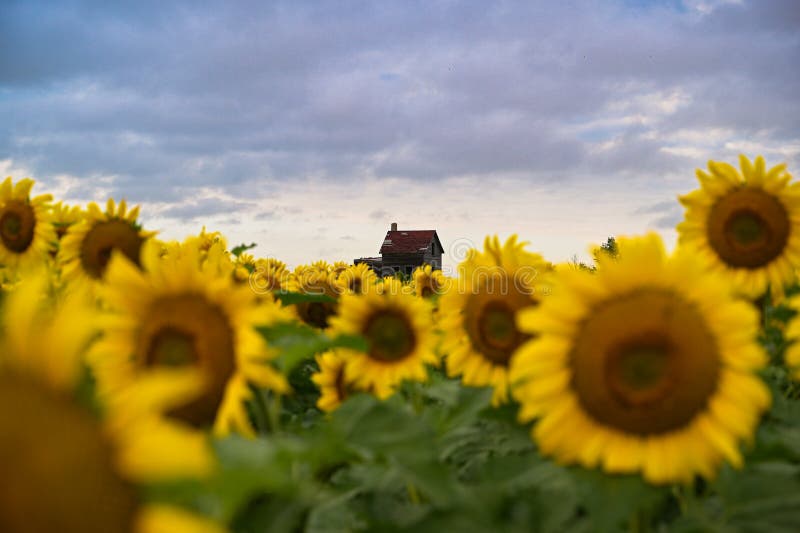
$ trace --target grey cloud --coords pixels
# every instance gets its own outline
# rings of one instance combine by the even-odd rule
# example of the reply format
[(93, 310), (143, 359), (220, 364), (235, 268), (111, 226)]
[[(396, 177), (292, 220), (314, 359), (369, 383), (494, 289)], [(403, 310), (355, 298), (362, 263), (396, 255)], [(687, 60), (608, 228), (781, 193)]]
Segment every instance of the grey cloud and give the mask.
[(229, 200), (214, 198), (206, 198), (170, 207), (161, 214), (165, 217), (178, 219), (182, 221), (187, 221), (215, 215), (224, 214), (251, 208), (255, 206), (253, 202), (248, 202)]
[(391, 216), (390, 213), (382, 209), (371, 211), (368, 216), (372, 220), (378, 220), (382, 221), (387, 219)]
[[(366, 176), (435, 180), (463, 174), (526, 173), (531, 182), (546, 183), (554, 174), (606, 181), (643, 173), (657, 182), (661, 175), (697, 163), (661, 150), (674, 130), (726, 127), (745, 135), (767, 131), (765, 141), (777, 145), (799, 137), (800, 37), (797, 9), (792, 0), (752, 0), (742, 5), (721, 5), (707, 16), (656, 5), (632, 9), (624, 4), (584, 0), (568, 3), (507, 3), (488, 8), (478, 3), (442, 2), (337, 3), (257, 2), (228, 3), (150, 0), (124, 6), (106, 2), (2, 2), (0, 16), (0, 157), (18, 160), (42, 175), (114, 176), (113, 193), (138, 201), (180, 201), (192, 188), (223, 185), (238, 191), (263, 183), (247, 195), (263, 197), (286, 182), (311, 178), (357, 180)], [(658, 115), (648, 104), (622, 111), (641, 94), (675, 90), (684, 92), (687, 100), (671, 114)], [(626, 113), (647, 115), (652, 120), (640, 125), (603, 125), (603, 121)], [(590, 134), (575, 133), (575, 126), (596, 121), (601, 124)], [(175, 212), (194, 217), (191, 207), (178, 206)], [(597, 143), (619, 141), (601, 151)], [(271, 208), (257, 216), (268, 219)]]

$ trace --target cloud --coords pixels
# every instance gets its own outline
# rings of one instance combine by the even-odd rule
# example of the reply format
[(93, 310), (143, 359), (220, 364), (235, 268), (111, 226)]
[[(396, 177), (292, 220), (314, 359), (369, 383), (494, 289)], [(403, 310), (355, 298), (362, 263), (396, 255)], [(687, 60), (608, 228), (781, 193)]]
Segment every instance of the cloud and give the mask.
[[(73, 0), (0, 2), (0, 156), (49, 184), (69, 175), (70, 195), (86, 199), (109, 194), (154, 206), (158, 215), (188, 222), (234, 210), (246, 225), (293, 231), (300, 218), (324, 211), (331, 222), (342, 214), (322, 207), (357, 199), (365, 222), (414, 218), (393, 205), (421, 183), (427, 193), (414, 200), (436, 211), (438, 216), (472, 224), (494, 183), (515, 183), (516, 189), (501, 192), (530, 200), (534, 193), (552, 198), (565, 186), (573, 192), (567, 203), (604, 193), (619, 198), (621, 213), (631, 213), (642, 198), (650, 202), (692, 182), (693, 169), (711, 158), (732, 160), (741, 151), (764, 151), (770, 161), (800, 165), (800, 70), (800, 15), (793, 0), (578, 1), (545, 3), (395, 2), (372, 3), (145, 0), (131, 4)], [(336, 183), (326, 201), (288, 203), (282, 191), (322, 182)], [(464, 182), (479, 190), (441, 190), (442, 184)], [(363, 186), (372, 180), (381, 184), (367, 200)], [(204, 199), (208, 190), (222, 191), (223, 202)], [(457, 202), (458, 213), (439, 208)]]
[(184, 203), (169, 206), (160, 213), (164, 218), (173, 218), (181, 221), (200, 220), (214, 215), (235, 213), (253, 207), (254, 203), (234, 200), (229, 200), (218, 198), (202, 198), (204, 199), (194, 200)]

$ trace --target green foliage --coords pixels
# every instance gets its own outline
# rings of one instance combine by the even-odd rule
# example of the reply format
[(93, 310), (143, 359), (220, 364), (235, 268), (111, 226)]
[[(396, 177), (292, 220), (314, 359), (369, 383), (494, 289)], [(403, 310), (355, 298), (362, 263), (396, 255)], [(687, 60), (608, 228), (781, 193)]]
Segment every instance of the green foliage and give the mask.
[(333, 338), (304, 324), (297, 322), (284, 322), (272, 326), (256, 328), (258, 331), (270, 345), (279, 350), (280, 354), (274, 362), (277, 367), (287, 373), (291, 372), (297, 365), (316, 354), (334, 348), (349, 348), (355, 350), (366, 351), (368, 347), (365, 339), (359, 336), (349, 335), (339, 335)]
[(248, 244), (243, 243), (236, 246), (230, 251), (233, 256), (238, 257), (243, 253), (248, 250), (255, 248), (257, 245), (256, 243), (252, 243)]

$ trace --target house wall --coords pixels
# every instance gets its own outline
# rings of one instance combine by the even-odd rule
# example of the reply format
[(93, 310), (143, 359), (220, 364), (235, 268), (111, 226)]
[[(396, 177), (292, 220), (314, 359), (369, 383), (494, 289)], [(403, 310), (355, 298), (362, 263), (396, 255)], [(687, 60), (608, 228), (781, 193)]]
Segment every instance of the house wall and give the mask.
[(441, 269), (441, 253), (433, 254), (429, 248), (427, 251), (410, 254), (409, 253), (403, 254), (383, 254), (382, 270), (384, 275), (391, 275), (390, 269), (394, 272), (401, 272), (409, 274), (415, 269), (424, 264), (431, 264), (434, 269)]

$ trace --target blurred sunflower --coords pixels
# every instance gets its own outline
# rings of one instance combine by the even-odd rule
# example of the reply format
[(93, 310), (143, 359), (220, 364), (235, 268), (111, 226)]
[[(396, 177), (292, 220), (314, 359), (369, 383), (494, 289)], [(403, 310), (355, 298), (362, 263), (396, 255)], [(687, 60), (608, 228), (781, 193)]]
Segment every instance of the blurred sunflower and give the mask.
[(333, 273), (338, 276), (345, 271), (350, 267), (349, 263), (342, 261), (335, 261), (330, 268)]
[(68, 228), (81, 221), (83, 214), (81, 207), (76, 205), (69, 205), (60, 201), (52, 205), (51, 216), (52, 222), (55, 228), (56, 234), (59, 240), (66, 235)]
[(51, 218), (50, 209), (51, 194), (41, 195), (31, 198), (30, 192), (35, 183), (33, 179), (23, 179), (14, 184), (9, 176), (0, 186), (0, 264), (14, 271), (18, 268), (31, 266), (46, 260), (57, 239)]
[(751, 439), (762, 413), (770, 404), (769, 390), (754, 373), (767, 362), (758, 340), (758, 313), (744, 301), (734, 299), (726, 282), (701, 268), (693, 254), (685, 250), (667, 258), (660, 237), (653, 233), (643, 238), (619, 240), (619, 260), (605, 262), (596, 274), (573, 270), (559, 272), (553, 293), (539, 307), (523, 311), (518, 318), (520, 328), (539, 337), (521, 347), (512, 364), (513, 396), (521, 403), (520, 420), (540, 419), (531, 432), (542, 453), (566, 464), (577, 463), (591, 469), (598, 466), (609, 473), (641, 473), (651, 483), (691, 482), (696, 475), (712, 478), (723, 459), (738, 467), (742, 462), (738, 441)]
[(234, 268), (233, 276), (235, 281), (240, 283), (247, 282), (251, 274), (256, 270), (256, 261), (253, 255), (245, 253), (242, 253), (235, 257), (233, 262)]
[(335, 410), (353, 393), (353, 384), (348, 382), (345, 378), (345, 360), (343, 356), (335, 351), (328, 351), (316, 356), (316, 360), (320, 370), (313, 374), (311, 379), (320, 388), (320, 397), (317, 402), (317, 407), (323, 411), (328, 412)]
[(800, 266), (800, 183), (790, 183), (791, 175), (785, 171), (786, 165), (782, 164), (767, 170), (762, 156), (757, 157), (753, 163), (742, 154), (740, 160), (741, 172), (727, 163), (709, 161), (709, 174), (698, 168), (697, 175), (701, 188), (681, 197), (680, 201), (686, 208), (685, 220), (677, 226), (680, 245), (694, 248), (707, 267), (729, 280), (737, 292), (751, 299), (759, 298), (771, 287), (773, 294), (782, 294), (783, 288), (795, 279), (794, 270)]
[(340, 273), (336, 279), (337, 285), (341, 288), (343, 292), (362, 293), (366, 292), (378, 281), (378, 277), (368, 265), (363, 263), (353, 266), (349, 266)]
[(516, 313), (521, 309), (538, 304), (544, 284), (543, 273), (550, 268), (541, 256), (524, 250), (525, 243), (519, 243), (514, 235), (501, 245), (499, 239), (486, 237), (483, 254), (473, 249), (459, 267), (458, 287), (451, 288), (441, 299), (441, 317), (439, 323), (443, 334), (442, 345), (448, 376), (460, 376), (464, 384), (472, 386), (490, 386), (494, 388), (493, 401), (495, 405), (508, 401), (508, 367), (518, 347), (531, 337), (533, 333), (520, 330), (515, 323)]
[(319, 329), (327, 329), (330, 325), (329, 320), (336, 314), (338, 303), (337, 299), (342, 291), (337, 284), (335, 274), (317, 261), (316, 266), (299, 267), (286, 285), (289, 291), (303, 294), (327, 297), (331, 301), (317, 301), (295, 303), (294, 308), (298, 316), (304, 323)]
[(58, 260), (62, 270), (62, 277), (65, 281), (94, 284), (102, 279), (113, 251), (117, 250), (126, 256), (134, 264), (139, 265), (142, 245), (148, 239), (153, 236), (154, 232), (143, 231), (137, 222), (139, 211), (138, 205), (129, 211), (124, 199), (117, 206), (113, 199), (109, 199), (106, 206), (106, 211), (102, 212), (97, 204), (90, 203), (82, 221), (69, 227), (65, 235), (61, 240), (61, 246), (58, 253)]
[(786, 349), (784, 357), (786, 363), (793, 375), (794, 379), (800, 380), (800, 294), (790, 298), (785, 302), (787, 306), (796, 312), (795, 316), (791, 318), (786, 326), (784, 333), (785, 339), (791, 343)]
[(387, 398), (403, 380), (427, 381), (426, 364), (437, 365), (437, 358), (433, 350), (434, 339), (428, 303), (405, 292), (375, 290), (362, 294), (344, 294), (339, 303), (339, 314), (331, 320), (331, 330), (336, 333), (362, 335), (370, 346), (366, 353), (347, 349), (338, 350), (346, 361), (344, 380), (358, 390), (371, 391), (380, 398)]
[[(4, 302), (2, 321), (5, 335), (0, 352), (0, 465), (4, 480), (0, 487), (0, 521), (3, 531), (49, 532), (54, 531), (97, 533), (120, 531), (147, 533), (166, 531), (215, 533), (223, 531), (222, 527), (185, 509), (145, 502), (133, 484), (123, 457), (129, 444), (114, 430), (113, 409), (105, 422), (98, 420), (79, 397), (77, 391), (82, 374), (81, 355), (94, 334), (92, 309), (74, 294), (55, 308), (49, 308), (43, 294), (48, 278), (43, 274), (29, 276)], [(141, 464), (150, 461), (163, 467), (162, 474), (171, 470), (164, 458), (191, 455), (190, 449), (159, 449), (157, 454), (140, 457)], [(132, 418), (126, 424), (128, 433), (149, 431)], [(135, 478), (151, 481), (144, 472), (136, 472)]]
[(206, 252), (213, 246), (219, 244), (223, 250), (227, 250), (227, 241), (220, 231), (208, 232), (205, 226), (203, 226), (199, 234), (189, 238), (198, 240), (198, 246), (201, 252)]
[(423, 298), (430, 298), (436, 295), (441, 295), (445, 293), (449, 284), (447, 279), (440, 270), (433, 270), (432, 266), (427, 264), (417, 268), (414, 272), (412, 278), (413, 288), (416, 295)]
[[(102, 294), (109, 309), (102, 321), (103, 337), (92, 347), (91, 360), (96, 372), (100, 390), (107, 396), (113, 397), (118, 394), (135, 394), (124, 389), (141, 389), (142, 380), (156, 371), (174, 369), (199, 374), (202, 380), (197, 390), (172, 399), (173, 404), (166, 415), (171, 421), (195, 428), (213, 427), (215, 435), (224, 435), (232, 431), (247, 435), (255, 433), (244, 404), (252, 395), (249, 384), (283, 393), (288, 392), (287, 381), (268, 363), (274, 355), (254, 328), (275, 321), (287, 321), (292, 318), (276, 304), (268, 301), (258, 305), (249, 287), (234, 284), (230, 275), (216, 263), (228, 256), (214, 253), (222, 244), (214, 245), (204, 253), (195, 239), (180, 245), (179, 252), (160, 257), (157, 243), (146, 243), (143, 249), (141, 270), (121, 254), (116, 254), (109, 265)], [(148, 401), (145, 393), (140, 401)]]
[(267, 258), (255, 260), (255, 267), (249, 278), (249, 282), (252, 290), (259, 295), (264, 295), (268, 293), (284, 290), (289, 290), (290, 281), (292, 278), (292, 273), (288, 271), (284, 263), (274, 258)]

